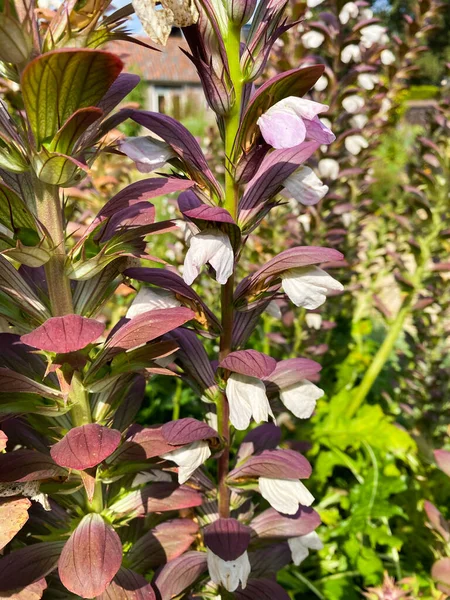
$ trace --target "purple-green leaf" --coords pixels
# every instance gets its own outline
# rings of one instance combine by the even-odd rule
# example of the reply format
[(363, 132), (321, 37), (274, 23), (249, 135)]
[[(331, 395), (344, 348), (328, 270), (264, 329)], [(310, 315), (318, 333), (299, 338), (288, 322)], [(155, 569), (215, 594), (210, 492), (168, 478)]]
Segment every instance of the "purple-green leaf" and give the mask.
[(0, 482), (22, 482), (47, 479), (66, 474), (65, 470), (56, 464), (50, 456), (37, 451), (25, 449), (20, 449), (11, 452), (0, 454)]
[(207, 567), (206, 553), (190, 551), (167, 563), (157, 575), (154, 584), (159, 593), (161, 600), (170, 600), (181, 593), (190, 586), (206, 571)]
[(257, 455), (253, 455), (229, 473), (228, 480), (232, 482), (245, 478), (256, 478), (261, 477), (279, 479), (296, 479), (309, 478), (312, 470), (309, 462), (300, 454), (292, 450), (278, 449), (273, 450), (265, 450)]
[(58, 130), (78, 109), (96, 106), (123, 69), (123, 62), (116, 56), (108, 52), (86, 49), (66, 48), (52, 51), (39, 56), (29, 63), (22, 74), (21, 87), (27, 116), (38, 147), (47, 140), (52, 138)]
[(252, 580), (249, 580), (245, 589), (236, 591), (234, 596), (236, 600), (290, 600), (290, 597), (286, 591), (277, 583), (272, 580), (266, 579), (256, 579)]
[(64, 546), (64, 542), (60, 541), (54, 542), (45, 542), (32, 544), (10, 553), (0, 559), (0, 592), (20, 589), (40, 580), (56, 568), (61, 552)]
[(68, 590), (84, 598), (91, 598), (102, 594), (120, 568), (122, 560), (122, 546), (119, 537), (112, 527), (106, 523), (98, 513), (90, 513), (83, 518), (65, 545), (58, 564), (58, 570), (61, 581)]
[(11, 540), (22, 528), (29, 518), (28, 510), (31, 506), (31, 502), (26, 498), (0, 499), (0, 550), (4, 548)]
[(105, 328), (104, 324), (93, 319), (90, 319), (74, 314), (58, 317), (53, 317), (49, 319), (42, 325), (30, 333), (21, 337), (22, 342), (37, 349), (63, 354), (77, 351), (82, 349), (97, 339), (103, 332)]
[(139, 490), (134, 490), (110, 506), (110, 510), (115, 514), (124, 515), (144, 516), (146, 514), (154, 512), (162, 512), (178, 510), (189, 508), (202, 505), (202, 495), (197, 491), (185, 485), (178, 486), (178, 484), (162, 482), (163, 483), (153, 483)]
[(431, 572), (433, 579), (439, 583), (439, 589), (447, 594), (450, 594), (450, 558), (442, 558), (433, 564)]
[(179, 420), (171, 421), (163, 425), (161, 429), (162, 435), (169, 445), (180, 445), (189, 444), (196, 441), (210, 439), (218, 437), (218, 433), (212, 428), (205, 423), (193, 418), (188, 417)]
[(273, 372), (276, 367), (277, 363), (275, 359), (258, 351), (250, 349), (251, 350), (241, 350), (229, 353), (225, 359), (220, 362), (219, 366), (224, 369), (241, 374), (258, 378), (259, 379), (263, 379), (269, 376)]
[(101, 356), (102, 362), (110, 358), (119, 352), (132, 349), (153, 340), (170, 331), (182, 325), (193, 318), (195, 313), (189, 309), (181, 307), (179, 308), (172, 308), (152, 310), (135, 317), (117, 330), (108, 340), (105, 346), (104, 352)]
[(264, 379), (269, 390), (274, 389), (281, 389), (295, 384), (305, 379), (311, 380), (316, 378), (322, 367), (320, 364), (312, 360), (303, 358), (293, 358), (279, 361), (274, 371), (267, 377)]
[(153, 112), (132, 110), (129, 115), (135, 122), (148, 129), (165, 141), (184, 162), (189, 173), (192, 178), (201, 184), (211, 188), (215, 191), (219, 198), (222, 197), (223, 192), (220, 186), (209, 167), (209, 166), (197, 141), (187, 129), (180, 123), (171, 117), (163, 114)]
[(233, 561), (246, 552), (249, 545), (251, 532), (250, 528), (242, 524), (234, 518), (219, 518), (211, 524), (206, 527), (204, 531), (204, 543), (215, 555), (226, 561)]
[(112, 581), (103, 593), (99, 596), (97, 596), (97, 600), (156, 600), (155, 593), (151, 585), (143, 576), (128, 569), (120, 568), (118, 572)]
[(440, 470), (444, 472), (446, 475), (450, 477), (450, 451), (440, 449), (434, 451), (434, 456), (437, 464)]
[(198, 531), (198, 525), (190, 519), (175, 519), (161, 523), (146, 533), (135, 542), (127, 556), (127, 564), (133, 569), (139, 572), (145, 572), (155, 568), (176, 558), (187, 551), (196, 538)]
[(6, 594), (0, 593), (0, 599), (4, 598), (10, 600), (39, 600), (42, 598), (43, 594), (47, 587), (46, 579), (42, 578), (37, 581), (19, 589), (7, 592)]
[(261, 539), (265, 540), (282, 541), (288, 538), (305, 535), (313, 531), (320, 525), (321, 521), (318, 513), (309, 507), (300, 506), (296, 514), (292, 515), (287, 515), (281, 514), (274, 509), (270, 508), (259, 514), (251, 521), (250, 526), (252, 532), (253, 542)]
[(172, 451), (173, 447), (163, 437), (161, 425), (157, 427), (145, 428), (134, 434), (123, 443), (115, 454), (112, 460), (113, 464), (120, 462), (136, 461), (139, 462), (156, 457), (162, 454)]
[(95, 423), (92, 423), (73, 428), (56, 444), (51, 449), (51, 456), (58, 465), (73, 469), (82, 470), (96, 466), (113, 453), (119, 445), (121, 438), (121, 432)]

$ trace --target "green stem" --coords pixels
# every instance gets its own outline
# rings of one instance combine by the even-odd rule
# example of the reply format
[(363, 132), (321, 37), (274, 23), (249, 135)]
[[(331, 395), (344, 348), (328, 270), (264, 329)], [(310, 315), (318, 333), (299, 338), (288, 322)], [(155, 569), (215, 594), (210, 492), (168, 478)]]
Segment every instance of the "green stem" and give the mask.
[[(225, 42), (229, 65), (231, 80), (234, 88), (235, 98), (229, 113), (225, 118), (225, 199), (224, 206), (235, 220), (237, 216), (239, 195), (239, 187), (235, 180), (234, 174), (235, 158), (235, 143), (240, 123), (240, 114), (243, 86), (242, 75), (240, 67), (240, 27), (230, 24), (229, 33)], [(229, 444), (230, 440), (229, 421), (229, 407), (226, 395), (223, 393), (217, 404), (218, 432), (224, 444), (224, 449), (218, 461), (218, 494), (219, 513), (221, 517), (225, 518), (229, 516), (229, 503), (230, 493), (226, 483), (229, 467)], [(220, 341), (220, 360), (224, 359), (232, 351), (233, 306), (234, 277), (233, 274), (222, 287), (221, 294), (221, 319), (223, 332)]]
[(354, 416), (364, 401), (370, 391), (382, 369), (389, 358), (396, 342), (402, 330), (407, 317), (410, 314), (415, 297), (415, 292), (411, 292), (405, 300), (402, 307), (390, 327), (389, 332), (382, 344), (365, 374), (361, 383), (357, 389), (346, 411), (347, 418), (350, 418)]
[(73, 313), (73, 307), (70, 281), (65, 274), (64, 270), (66, 255), (62, 205), (59, 195), (59, 188), (53, 185), (45, 184), (35, 177), (33, 184), (36, 197), (36, 207), (37, 217), (49, 233), (51, 240), (47, 240), (46, 246), (50, 248), (52, 256), (45, 266), (45, 270), (52, 312), (53, 316), (60, 316)]

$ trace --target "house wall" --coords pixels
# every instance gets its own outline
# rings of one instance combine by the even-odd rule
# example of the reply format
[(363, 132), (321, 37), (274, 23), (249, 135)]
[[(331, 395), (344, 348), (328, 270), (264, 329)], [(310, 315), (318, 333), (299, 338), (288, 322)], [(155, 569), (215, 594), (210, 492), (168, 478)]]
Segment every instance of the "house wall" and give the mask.
[(147, 82), (148, 86), (147, 93), (147, 110), (164, 113), (179, 119), (209, 111), (201, 86), (196, 84), (173, 84), (154, 82)]

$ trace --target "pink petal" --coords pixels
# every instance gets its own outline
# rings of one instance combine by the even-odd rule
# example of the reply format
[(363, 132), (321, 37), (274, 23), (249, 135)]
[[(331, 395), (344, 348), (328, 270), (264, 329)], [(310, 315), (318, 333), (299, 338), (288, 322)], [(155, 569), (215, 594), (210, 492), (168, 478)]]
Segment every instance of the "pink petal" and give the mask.
[(310, 120), (305, 120), (306, 132), (307, 137), (318, 142), (322, 144), (331, 144), (336, 138), (332, 131), (322, 123), (317, 116)]
[(257, 124), (259, 125), (262, 135), (266, 142), (276, 149), (287, 148), (291, 148), (300, 144), (305, 140), (306, 134), (306, 128), (302, 118), (290, 111), (273, 111), (262, 115), (258, 120)]

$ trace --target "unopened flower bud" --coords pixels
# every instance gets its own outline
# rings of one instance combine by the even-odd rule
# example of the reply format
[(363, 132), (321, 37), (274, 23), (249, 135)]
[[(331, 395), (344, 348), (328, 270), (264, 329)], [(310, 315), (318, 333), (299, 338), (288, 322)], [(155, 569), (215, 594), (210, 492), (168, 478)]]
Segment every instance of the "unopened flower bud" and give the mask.
[(233, 24), (238, 25), (245, 25), (253, 15), (257, 2), (257, 0), (227, 0), (227, 9), (228, 15)]

